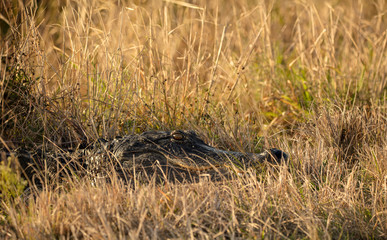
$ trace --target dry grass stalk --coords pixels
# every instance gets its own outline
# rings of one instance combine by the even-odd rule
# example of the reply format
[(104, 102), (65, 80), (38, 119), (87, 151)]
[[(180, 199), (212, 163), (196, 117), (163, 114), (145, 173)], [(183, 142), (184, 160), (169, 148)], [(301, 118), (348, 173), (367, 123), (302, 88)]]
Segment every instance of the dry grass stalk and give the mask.
[(80, 1), (8, 1), (1, 5), (0, 77), (1, 115), (0, 137), (2, 148), (76, 148), (100, 137), (111, 138), (118, 134), (135, 133), (150, 129), (188, 128), (197, 130), (211, 144), (222, 148), (254, 152), (264, 147), (277, 146), (291, 155), (290, 164), (277, 167), (264, 165), (230, 181), (211, 182), (205, 181), (195, 184), (170, 184), (140, 183), (133, 180), (135, 188), (124, 185), (113, 176), (110, 183), (95, 187), (87, 180), (70, 177), (62, 183), (47, 182), (43, 190), (32, 190), (32, 196), (26, 203), (17, 198), (0, 201), (0, 236), (7, 238), (86, 238), (93, 239), (112, 238), (280, 238), (343, 239), (386, 238), (387, 226), (386, 102), (387, 40), (386, 5), (384, 1), (286, 1), (170, 1), (111, 1), (84, 0)]

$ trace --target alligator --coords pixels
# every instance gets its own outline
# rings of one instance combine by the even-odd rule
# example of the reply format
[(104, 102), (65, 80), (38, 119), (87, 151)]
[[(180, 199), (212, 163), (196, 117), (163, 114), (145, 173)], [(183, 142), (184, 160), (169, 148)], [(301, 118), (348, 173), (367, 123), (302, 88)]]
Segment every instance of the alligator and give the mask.
[[(99, 139), (89, 147), (72, 151), (65, 150), (55, 153), (41, 150), (34, 153), (22, 150), (16, 154), (22, 167), (27, 175), (33, 175), (33, 169), (46, 167), (51, 174), (71, 169), (71, 172), (86, 173), (94, 179), (105, 179), (112, 174), (117, 176), (121, 179), (128, 180), (138, 176), (150, 178), (156, 175), (158, 179), (177, 181), (189, 181), (200, 178), (200, 176), (208, 176), (212, 179), (223, 175), (227, 172), (240, 172), (249, 167), (253, 167), (264, 162), (275, 163), (287, 162), (288, 156), (283, 151), (273, 148), (258, 154), (252, 153), (245, 153), (222, 150), (208, 145), (193, 131), (188, 130), (177, 130), (173, 131), (150, 131), (137, 135), (128, 135), (111, 140)], [(42, 159), (46, 161), (44, 166)]]

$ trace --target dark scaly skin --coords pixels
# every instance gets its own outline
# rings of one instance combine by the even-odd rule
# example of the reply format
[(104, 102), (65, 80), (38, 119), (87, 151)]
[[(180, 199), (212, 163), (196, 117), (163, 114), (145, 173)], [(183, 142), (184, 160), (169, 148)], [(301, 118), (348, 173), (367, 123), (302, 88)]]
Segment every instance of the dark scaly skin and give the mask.
[[(135, 175), (136, 170), (145, 170), (148, 176), (158, 172), (169, 179), (176, 179), (180, 181), (197, 176), (204, 173), (212, 175), (220, 169), (226, 169), (233, 168), (238, 170), (253, 166), (263, 162), (279, 163), (288, 159), (287, 155), (283, 152), (277, 149), (271, 149), (260, 154), (246, 153), (227, 151), (215, 148), (206, 144), (198, 137), (194, 131), (187, 131), (177, 130), (172, 132), (166, 131), (153, 131), (145, 132), (140, 135), (130, 135), (115, 139), (109, 142), (100, 139), (98, 146), (89, 154), (88, 163), (89, 166), (95, 166), (94, 169), (100, 168), (105, 163), (112, 163), (117, 173), (126, 177)], [(110, 158), (110, 162), (105, 160)]]
[(70, 170), (65, 173), (74, 172), (80, 175), (86, 174), (95, 179), (99, 177), (105, 178), (110, 174), (115, 174), (123, 179), (128, 180), (139, 175), (144, 175), (150, 178), (155, 175), (165, 180), (173, 180), (182, 181), (195, 179), (202, 174), (214, 175), (220, 173), (224, 173), (225, 169), (243, 170), (247, 167), (252, 167), (263, 162), (278, 163), (288, 160), (287, 154), (277, 149), (271, 149), (259, 154), (228, 151), (218, 149), (208, 145), (196, 135), (194, 131), (175, 130), (177, 131), (150, 131), (137, 135), (129, 135), (122, 137), (118, 137), (110, 141), (99, 139), (91, 148), (73, 151), (51, 152), (37, 151), (33, 153), (21, 150), (16, 153), (22, 168), (28, 177), (32, 176), (34, 170), (42, 171), (44, 169), (54, 175), (60, 172)]

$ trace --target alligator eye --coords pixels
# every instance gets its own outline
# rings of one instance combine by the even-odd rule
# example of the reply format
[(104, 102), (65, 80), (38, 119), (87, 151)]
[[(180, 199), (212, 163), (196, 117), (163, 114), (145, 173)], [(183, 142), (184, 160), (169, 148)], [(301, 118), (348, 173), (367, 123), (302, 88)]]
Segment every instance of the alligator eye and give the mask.
[(184, 139), (184, 135), (182, 133), (176, 132), (171, 134), (173, 135), (172, 136), (174, 140), (183, 140)]

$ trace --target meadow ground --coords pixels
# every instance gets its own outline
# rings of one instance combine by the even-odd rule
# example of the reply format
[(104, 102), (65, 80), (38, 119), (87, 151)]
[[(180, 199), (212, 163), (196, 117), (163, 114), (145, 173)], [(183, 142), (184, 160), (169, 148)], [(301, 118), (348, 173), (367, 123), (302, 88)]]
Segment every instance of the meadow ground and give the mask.
[(96, 0), (66, 1), (2, 1), (0, 8), (1, 52), (0, 74), (1, 111), (0, 148), (73, 148), (101, 137), (112, 138), (117, 135), (137, 133), (153, 129), (193, 129), (210, 144), (220, 148), (248, 152), (259, 152), (265, 148), (276, 147), (289, 153), (289, 163), (278, 166), (264, 165), (227, 181), (171, 184), (138, 183), (128, 188), (112, 176), (111, 183), (94, 186), (87, 180), (70, 177), (59, 182), (47, 181), (41, 190), (32, 189), (32, 196), (26, 201), (22, 196), (23, 188), (28, 184), (10, 158), (0, 165), (0, 237), (7, 239), (109, 239), (186, 238), (301, 239), (387, 239), (387, 86), (387, 3), (383, 0), (302, 1), (246, 0), (183, 1), (167, 0), (100, 1)]

